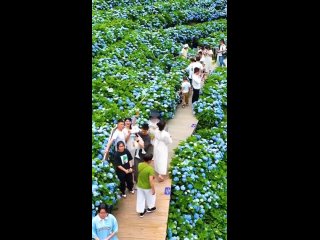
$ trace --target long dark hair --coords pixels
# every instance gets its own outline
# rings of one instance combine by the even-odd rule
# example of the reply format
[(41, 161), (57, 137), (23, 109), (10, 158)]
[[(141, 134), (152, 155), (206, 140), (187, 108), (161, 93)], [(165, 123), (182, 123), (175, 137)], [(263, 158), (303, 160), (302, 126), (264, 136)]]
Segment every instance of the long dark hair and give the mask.
[(165, 127), (166, 123), (162, 118), (157, 124), (158, 127), (161, 132)]
[(130, 128), (128, 129), (132, 129), (132, 120), (131, 118), (125, 118), (124, 121), (125, 123), (127, 119), (128, 120), (131, 122), (130, 124)]

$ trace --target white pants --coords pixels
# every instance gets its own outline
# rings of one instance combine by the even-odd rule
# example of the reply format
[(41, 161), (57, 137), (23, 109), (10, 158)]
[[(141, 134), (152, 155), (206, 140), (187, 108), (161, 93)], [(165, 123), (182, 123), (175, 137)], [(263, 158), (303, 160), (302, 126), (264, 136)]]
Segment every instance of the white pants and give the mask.
[(151, 208), (155, 207), (156, 195), (152, 195), (152, 190), (150, 189), (142, 189), (138, 187), (137, 188), (137, 194), (136, 211), (139, 213), (143, 213), (146, 208), (145, 206), (147, 206), (147, 208)]

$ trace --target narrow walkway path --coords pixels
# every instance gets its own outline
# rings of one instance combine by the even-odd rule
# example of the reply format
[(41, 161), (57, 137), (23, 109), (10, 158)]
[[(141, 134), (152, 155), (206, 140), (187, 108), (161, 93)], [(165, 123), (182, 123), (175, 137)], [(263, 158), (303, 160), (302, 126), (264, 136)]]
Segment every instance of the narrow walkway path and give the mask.
[[(157, 240), (165, 240), (166, 236), (167, 224), (169, 207), (170, 195), (165, 195), (165, 187), (171, 187), (171, 179), (166, 175), (165, 181), (160, 183), (156, 181), (156, 196), (157, 194), (156, 204), (157, 210), (152, 213), (148, 213), (141, 219), (136, 212), (136, 194), (133, 195), (128, 193), (126, 199), (121, 199), (117, 210), (114, 210), (113, 213), (117, 219), (119, 227), (118, 238), (121, 240), (148, 239)], [(179, 105), (176, 111), (174, 118), (168, 121), (168, 130), (172, 137), (173, 142), (169, 147), (169, 164), (174, 154), (173, 150), (179, 145), (180, 141), (184, 140), (191, 135), (195, 128), (197, 122), (196, 118), (192, 115), (191, 103), (191, 99), (188, 107), (183, 108)]]
[[(157, 194), (156, 204), (157, 210), (152, 213), (148, 213), (141, 219), (136, 212), (136, 194), (133, 195), (128, 193), (126, 199), (121, 199), (118, 206), (118, 209), (113, 211), (113, 213), (117, 219), (119, 227), (118, 236), (119, 240), (149, 239), (156, 240), (165, 240), (166, 236), (167, 224), (169, 208), (170, 196), (165, 194), (165, 187), (171, 187), (171, 180), (169, 176), (165, 176), (165, 181), (160, 183), (156, 181), (156, 196)], [(168, 121), (168, 130), (172, 137), (173, 142), (169, 147), (169, 165), (174, 155), (174, 149), (178, 146), (180, 142), (192, 135), (198, 121), (192, 113), (191, 102), (191, 95), (189, 98), (189, 106), (182, 108), (180, 104), (176, 111), (174, 118)], [(214, 69), (216, 68), (216, 64), (214, 64)], [(227, 60), (224, 61), (227, 65)]]

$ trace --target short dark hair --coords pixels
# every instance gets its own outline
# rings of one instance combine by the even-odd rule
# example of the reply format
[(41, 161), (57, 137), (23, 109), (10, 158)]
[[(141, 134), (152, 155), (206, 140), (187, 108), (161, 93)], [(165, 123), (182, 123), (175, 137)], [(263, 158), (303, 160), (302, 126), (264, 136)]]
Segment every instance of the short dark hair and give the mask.
[(153, 154), (149, 153), (147, 153), (147, 154), (143, 156), (143, 160), (146, 162), (152, 160), (153, 156)]
[(97, 212), (100, 213), (100, 210), (103, 209), (108, 213), (109, 211), (108, 210), (108, 206), (106, 204), (102, 203), (98, 206), (98, 208)]
[(119, 119), (117, 123), (124, 122), (124, 120), (123, 119)]
[(196, 61), (200, 61), (201, 57), (200, 59), (200, 56), (197, 56), (196, 59)]
[(185, 76), (184, 75), (183, 80), (187, 80), (189, 79)]
[(142, 123), (141, 129), (145, 130), (149, 130), (149, 126), (148, 123), (144, 123), (143, 125)]
[(199, 70), (201, 69), (197, 67), (195, 68), (194, 69), (194, 73), (201, 71)]
[(120, 144), (123, 144), (125, 147), (125, 143), (122, 141), (118, 141), (116, 145), (117, 145), (117, 150), (119, 148)]
[(161, 119), (157, 124), (157, 126), (158, 126), (160, 131), (161, 131), (165, 128), (166, 122), (165, 121)]

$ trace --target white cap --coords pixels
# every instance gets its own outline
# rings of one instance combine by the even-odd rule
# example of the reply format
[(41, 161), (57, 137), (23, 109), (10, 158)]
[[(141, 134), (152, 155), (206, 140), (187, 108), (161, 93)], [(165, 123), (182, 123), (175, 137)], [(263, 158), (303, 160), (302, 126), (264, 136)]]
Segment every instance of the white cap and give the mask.
[(183, 46), (184, 48), (188, 48), (190, 46), (188, 44), (184, 44)]

